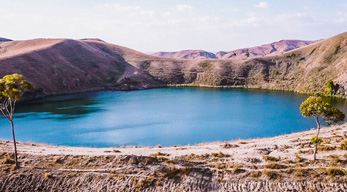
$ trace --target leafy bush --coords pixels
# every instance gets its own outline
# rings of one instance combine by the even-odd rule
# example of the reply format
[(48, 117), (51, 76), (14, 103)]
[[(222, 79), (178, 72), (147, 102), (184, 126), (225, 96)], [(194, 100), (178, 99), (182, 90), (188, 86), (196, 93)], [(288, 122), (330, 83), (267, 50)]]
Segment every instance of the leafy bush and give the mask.
[(331, 80), (329, 80), (326, 85), (325, 92), (330, 95), (332, 95), (336, 94), (337, 90), (338, 92), (339, 86), (337, 83), (335, 83)]
[(311, 142), (316, 146), (320, 145), (323, 141), (322, 139), (316, 136), (315, 136), (311, 138)]

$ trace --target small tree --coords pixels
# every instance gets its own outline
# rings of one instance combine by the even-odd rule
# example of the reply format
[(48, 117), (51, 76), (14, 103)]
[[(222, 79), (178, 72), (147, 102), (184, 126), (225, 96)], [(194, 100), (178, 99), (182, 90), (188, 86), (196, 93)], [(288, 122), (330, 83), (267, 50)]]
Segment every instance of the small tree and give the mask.
[(8, 119), (11, 124), (13, 140), (14, 144), (14, 149), (15, 155), (14, 153), (15, 166), (17, 167), (19, 166), (17, 158), (17, 152), (15, 135), (13, 119), (14, 112), (15, 110), (16, 102), (22, 99), (22, 97), (25, 91), (32, 91), (33, 89), (32, 85), (28, 82), (26, 81), (22, 75), (16, 74), (12, 74), (14, 75), (7, 75), (0, 79), (0, 110), (3, 115)]
[[(344, 120), (345, 118), (345, 114), (338, 109), (332, 106), (328, 103), (324, 101), (321, 97), (315, 96), (311, 96), (303, 102), (300, 107), (300, 110), (303, 116), (307, 118), (313, 117), (315, 119), (317, 126), (317, 134), (316, 136), (319, 140), (319, 134), (321, 126), (321, 123), (320, 118), (326, 122), (329, 125), (333, 123), (337, 123)], [(319, 143), (315, 148), (314, 155), (314, 160), (316, 160), (316, 155)], [(315, 144), (314, 142), (311, 143)]]
[(245, 52), (245, 56), (248, 57), (250, 56), (250, 54), (248, 50)]
[(332, 95), (336, 94), (339, 88), (339, 84), (335, 83), (331, 80), (329, 80), (326, 85), (325, 92), (326, 93), (330, 95)]
[(313, 143), (315, 147), (314, 154), (314, 160), (316, 160), (316, 155), (318, 148), (318, 146), (324, 141), (322, 139), (316, 136), (315, 136), (311, 138), (311, 142)]

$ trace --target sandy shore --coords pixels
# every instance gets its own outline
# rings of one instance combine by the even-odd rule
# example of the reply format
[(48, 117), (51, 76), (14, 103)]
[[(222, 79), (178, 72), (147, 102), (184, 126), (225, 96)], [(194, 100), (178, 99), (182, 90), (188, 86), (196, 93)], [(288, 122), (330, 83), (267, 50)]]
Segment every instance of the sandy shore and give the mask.
[[(120, 147), (102, 148), (80, 147), (60, 146), (32, 143), (23, 143), (19, 142), (17, 145), (19, 153), (34, 155), (85, 155), (89, 156), (116, 155), (132, 155), (149, 156), (152, 154), (160, 152), (168, 154), (172, 157), (193, 154), (191, 153), (198, 155), (222, 152), (224, 154), (232, 155), (234, 159), (242, 161), (242, 159), (249, 157), (253, 158), (257, 157), (261, 158), (265, 152), (268, 155), (284, 158), (294, 158), (296, 153), (301, 149), (304, 150), (309, 150), (309, 148), (302, 148), (301, 144), (306, 143), (316, 134), (317, 130), (312, 128), (311, 130), (307, 131), (283, 135), (274, 137), (243, 140), (238, 140), (227, 142), (221, 142), (203, 143), (194, 145), (163, 147), (157, 146), (150, 147), (134, 146)], [(343, 136), (347, 134), (347, 123), (342, 125), (336, 125), (328, 127), (324, 127), (321, 129), (320, 136), (323, 140), (330, 140), (335, 137)], [(0, 143), (0, 152), (11, 152), (13, 149), (13, 142), (1, 140)], [(323, 151), (318, 154), (318, 159), (330, 154), (343, 155), (345, 151)], [(303, 154), (304, 157), (310, 159), (312, 155), (307, 154)], [(338, 147), (339, 143), (335, 144), (335, 145), (330, 142), (329, 146)]]
[(313, 162), (313, 146), (310, 142), (310, 138), (316, 135), (316, 130), (294, 133), (275, 137), (223, 142), (204, 143), (195, 145), (164, 147), (141, 147), (137, 146), (102, 148), (78, 147), (59, 146), (31, 143), (18, 143), (19, 159), (22, 167), (18, 169), (14, 168), (12, 159), (13, 143), (9, 141), (0, 141), (0, 191), (113, 191), (251, 191), (347, 191), (347, 151), (340, 146), (347, 138), (347, 124), (322, 127), (320, 136), (324, 141), (320, 147), (317, 156), (318, 160)]

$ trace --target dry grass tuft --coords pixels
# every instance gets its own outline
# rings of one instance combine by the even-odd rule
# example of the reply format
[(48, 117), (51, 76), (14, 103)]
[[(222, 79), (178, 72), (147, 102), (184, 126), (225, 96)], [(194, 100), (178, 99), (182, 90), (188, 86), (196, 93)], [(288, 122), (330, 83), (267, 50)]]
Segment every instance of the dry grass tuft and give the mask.
[(211, 153), (212, 156), (218, 158), (230, 157), (230, 155), (222, 153), (223, 152), (218, 152), (220, 153)]
[(274, 169), (285, 169), (289, 167), (287, 166), (282, 164), (274, 163), (270, 163), (272, 164), (267, 164), (266, 163), (265, 168)]
[(277, 172), (273, 171), (264, 170), (263, 173), (265, 175), (270, 179), (276, 179), (280, 177), (280, 176)]
[(53, 178), (53, 175), (51, 173), (47, 172), (46, 172), (44, 176), (45, 176), (45, 179), (49, 179)]
[(239, 147), (239, 145), (233, 144), (231, 144), (226, 142), (221, 146), (226, 149)]
[(271, 156), (266, 156), (268, 155), (264, 156), (263, 155), (263, 159), (266, 161), (269, 161), (276, 162), (280, 161), (280, 158), (278, 158)]
[(340, 145), (340, 149), (343, 150), (347, 150), (347, 139), (346, 139), (342, 141)]

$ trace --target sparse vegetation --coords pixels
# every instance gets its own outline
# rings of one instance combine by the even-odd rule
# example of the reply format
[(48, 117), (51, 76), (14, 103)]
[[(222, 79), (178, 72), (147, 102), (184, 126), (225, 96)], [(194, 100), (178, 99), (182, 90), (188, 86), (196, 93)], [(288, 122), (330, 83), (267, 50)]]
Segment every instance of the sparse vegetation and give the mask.
[(332, 80), (329, 80), (327, 83), (325, 90), (325, 93), (329, 95), (335, 95), (337, 92), (339, 88), (339, 86), (336, 82), (335, 84)]
[(33, 90), (33, 86), (27, 81), (25, 79), (22, 75), (16, 74), (12, 74), (14, 75), (7, 75), (0, 79), (0, 110), (3, 116), (10, 122), (12, 130), (12, 134), (14, 147), (14, 155), (15, 167), (19, 167), (17, 151), (15, 134), (14, 125), (14, 119), (13, 119), (16, 103), (18, 101), (22, 99), (23, 94), (27, 91), (31, 91)]
[(319, 137), (319, 134), (321, 126), (320, 117), (328, 124), (335, 123), (342, 121), (345, 119), (345, 114), (338, 109), (325, 102), (321, 97), (315, 96), (311, 96), (303, 102), (300, 107), (300, 110), (303, 116), (308, 118), (312, 117), (315, 119), (317, 126), (318, 132), (317, 130), (317, 135), (311, 139), (311, 142), (315, 145), (314, 156), (314, 160), (316, 160), (316, 156), (318, 148), (318, 145), (320, 145), (322, 141)]
[(276, 162), (280, 161), (280, 159), (272, 156), (263, 156), (263, 158), (265, 161), (269, 161)]
[(345, 150), (347, 150), (347, 139), (346, 139), (342, 141), (340, 145), (340, 149)]
[(322, 139), (316, 136), (315, 136), (311, 138), (311, 142), (313, 143), (315, 147), (314, 154), (314, 160), (316, 160), (316, 156), (318, 148), (318, 146), (324, 141)]
[(276, 163), (270, 163), (272, 164), (267, 164), (266, 163), (265, 168), (272, 169), (284, 169), (288, 168), (288, 166)]
[(218, 152), (220, 153), (212, 153), (210, 154), (214, 157), (220, 158), (229, 157), (230, 155), (222, 153), (223, 152)]
[(245, 52), (245, 56), (248, 57), (250, 56), (250, 54), (248, 50)]
[(264, 170), (263, 173), (265, 175), (270, 179), (275, 179), (279, 178), (280, 175), (274, 171)]
[(327, 174), (330, 176), (334, 177), (335, 176), (344, 176), (345, 174), (343, 170), (336, 168), (328, 168), (327, 170)]
[(238, 146), (240, 145), (232, 144), (225, 142), (223, 146), (222, 147), (226, 149), (240, 147)]
[(45, 174), (45, 179), (49, 179), (53, 177), (51, 173), (47, 172)]

